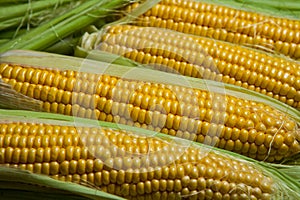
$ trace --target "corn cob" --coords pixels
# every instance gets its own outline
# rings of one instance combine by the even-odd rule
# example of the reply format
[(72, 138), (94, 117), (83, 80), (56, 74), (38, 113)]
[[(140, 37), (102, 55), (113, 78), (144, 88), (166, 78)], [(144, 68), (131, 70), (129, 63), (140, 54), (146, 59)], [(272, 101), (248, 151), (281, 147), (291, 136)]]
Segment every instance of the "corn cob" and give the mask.
[[(300, 25), (300, 21), (291, 19), (274, 17), (249, 11), (245, 11), (220, 5), (213, 4), (188, 0), (162, 0), (160, 3), (154, 6), (141, 16), (133, 23), (140, 26), (166, 28), (181, 32), (208, 37), (229, 42), (245, 45), (269, 51), (274, 51), (292, 58), (299, 59), (300, 57), (300, 33), (299, 29)], [(128, 13), (129, 12), (140, 4), (139, 3), (135, 3), (127, 8)]]
[[(149, 27), (140, 27), (128, 25), (115, 25), (110, 27), (103, 32), (84, 36), (82, 40), (81, 47), (88, 50), (96, 49), (120, 55), (140, 63), (149, 65), (155, 69), (184, 75), (199, 78), (215, 80), (244, 87), (248, 89), (256, 91), (274, 98), (296, 108), (300, 109), (300, 66), (298, 63), (282, 58), (272, 56), (264, 53), (251, 50), (247, 48), (203, 37), (192, 37), (163, 29), (157, 29)], [(199, 44), (194, 44), (196, 40)]]
[[(55, 117), (55, 121), (48, 120), (46, 114), (35, 114), (35, 116), (43, 116), (44, 120), (27, 116), (23, 118), (16, 116), (7, 116), (8, 111), (3, 110), (0, 125), (0, 162), (2, 167), (11, 167), (46, 175), (58, 180), (79, 183), (84, 183), (92, 187), (96, 187), (106, 192), (130, 199), (140, 197), (148, 199), (176, 199), (180, 197), (187, 197), (191, 199), (271, 199), (285, 196), (292, 192), (286, 188), (288, 184), (282, 182), (276, 174), (269, 173), (264, 167), (213, 149), (180, 140), (169, 138), (162, 139), (158, 136), (153, 136), (154, 133), (135, 128), (132, 132), (128, 127), (116, 128), (111, 128), (111, 124), (101, 123), (94, 127), (94, 122), (74, 124), (70, 119)], [(71, 119), (75, 122), (80, 119)]]
[[(260, 160), (265, 160), (269, 162), (278, 162), (300, 151), (298, 121), (286, 114), (287, 110), (283, 108), (283, 112), (262, 102), (258, 102), (216, 92), (198, 88), (160, 83), (153, 81), (134, 80), (107, 74), (97, 74), (68, 70), (53, 69), (21, 65), (7, 62), (0, 63), (0, 75), (3, 81), (9, 85), (17, 92), (39, 101), (43, 111), (88, 118), (140, 127), (191, 140), (232, 151)], [(154, 73), (167, 79), (168, 74), (150, 70), (141, 69), (141, 74)], [(125, 67), (113, 66), (113, 70), (120, 71)], [(105, 65), (105, 63), (95, 62), (99, 71), (100, 64)], [(25, 56), (21, 56), (21, 62), (26, 62)], [(78, 59), (80, 66), (84, 60)], [(89, 66), (86, 62), (82, 65)], [(34, 59), (40, 57), (30, 57)], [(178, 77), (175, 82), (179, 82)]]

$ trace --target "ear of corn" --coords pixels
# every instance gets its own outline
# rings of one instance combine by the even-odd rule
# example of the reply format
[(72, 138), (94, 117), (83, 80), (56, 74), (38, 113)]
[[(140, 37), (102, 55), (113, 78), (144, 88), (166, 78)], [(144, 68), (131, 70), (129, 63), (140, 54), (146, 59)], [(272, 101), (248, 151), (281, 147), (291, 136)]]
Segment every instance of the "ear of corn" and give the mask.
[[(31, 171), (36, 174), (43, 174), (61, 181), (84, 183), (88, 186), (126, 198), (134, 198), (138, 196), (150, 199), (188, 197), (193, 199), (206, 198), (220, 199), (224, 198), (255, 199), (299, 198), (299, 184), (284, 173), (268, 164), (256, 161), (230, 152), (217, 149), (162, 134), (142, 129), (114, 124), (59, 115), (11, 110), (0, 110), (0, 160), (2, 167), (0, 167), (0, 174), (6, 171), (5, 167), (17, 168)], [(41, 178), (47, 186), (55, 184), (62, 185), (58, 182), (51, 181), (46, 178)], [(30, 183), (34, 183), (39, 182), (31, 179)], [(8, 176), (1, 176), (0, 180), (4, 178)]]
[[(298, 111), (286, 107), (275, 101), (271, 101), (266, 97), (256, 97), (256, 102), (252, 100), (257, 93), (249, 92), (239, 93), (236, 88), (226, 89), (224, 85), (214, 82), (209, 82), (191, 79), (190, 81), (179, 76), (145, 69), (120, 66), (104, 63), (61, 56), (54, 57), (50, 54), (37, 54), (33, 57), (32, 52), (11, 52), (1, 57), (0, 73), (1, 77), (8, 87), (30, 98), (37, 100), (43, 111), (101, 120), (140, 127), (187, 139), (237, 152), (259, 160), (265, 160), (269, 162), (277, 162), (298, 153), (300, 149), (298, 124), (299, 120)], [(49, 57), (48, 65), (41, 68), (39, 63), (47, 61)], [(163, 83), (159, 81), (157, 77), (164, 77)], [(66, 70), (71, 67), (75, 70), (77, 65), (78, 71)], [(51, 69), (50, 66), (62, 68)], [(1, 94), (6, 97), (6, 92)]]
[[(251, 46), (251, 47), (270, 50), (296, 59), (300, 58), (300, 33), (299, 31), (300, 21), (285, 18), (273, 17), (262, 14), (242, 10), (214, 4), (187, 0), (164, 0), (152, 7), (149, 11), (138, 17), (138, 19), (133, 23), (141, 26), (166, 28), (186, 33), (218, 39), (234, 43)], [(138, 5), (131, 5), (128, 9), (130, 12), (131, 7), (135, 7)]]
[(283, 58), (224, 42), (202, 37), (193, 37), (164, 29), (149, 27), (140, 27), (128, 25), (113, 25), (104, 30), (99, 33), (87, 34), (82, 38), (81, 47), (89, 51), (95, 49), (123, 56), (130, 59), (158, 70), (176, 73), (197, 78), (209, 79), (239, 86), (265, 94), (296, 108), (300, 109), (300, 67), (299, 63)]

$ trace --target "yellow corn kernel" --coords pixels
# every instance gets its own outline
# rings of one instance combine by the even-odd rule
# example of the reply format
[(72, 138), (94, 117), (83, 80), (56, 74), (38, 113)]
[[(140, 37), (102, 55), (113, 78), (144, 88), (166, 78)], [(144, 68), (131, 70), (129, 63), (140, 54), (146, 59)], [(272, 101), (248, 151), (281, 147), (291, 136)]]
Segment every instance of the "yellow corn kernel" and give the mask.
[[(67, 80), (63, 87), (53, 86), (51, 82), (45, 85), (35, 84), (31, 82), (22, 82), (12, 81), (11, 74), (7, 71), (13, 71), (15, 64), (0, 64), (6, 73), (1, 74), (5, 82), (9, 84), (15, 82), (21, 84), (25, 94), (30, 98), (34, 98), (42, 103), (44, 111), (88, 118), (111, 122), (115, 122), (148, 129), (227, 149), (261, 160), (277, 162), (286, 157), (296, 154), (300, 150), (299, 137), (299, 132), (296, 122), (287, 115), (267, 105), (226, 95), (210, 92), (206, 90), (195, 89), (174, 85), (160, 84), (152, 82), (129, 80), (122, 78), (106, 75), (101, 75), (78, 72), (65, 71), (55, 72), (48, 71), (49, 74), (53, 74), (54, 79)], [(39, 136), (38, 140), (32, 140), (29, 147), (47, 147), (51, 142), (60, 147), (64, 147), (63, 139), (54, 136), (48, 143), (49, 138)], [(265, 147), (277, 152), (281, 149), (287, 149), (278, 156), (265, 151)], [(26, 70), (32, 71), (34, 69), (24, 65), (19, 71)], [(30, 86), (35, 88), (33, 94), (27, 92)], [(40, 132), (37, 130), (23, 130), (27, 135), (29, 131)], [(248, 145), (252, 145), (254, 149), (249, 150)], [(269, 140), (269, 134), (275, 140)], [(40, 69), (41, 73), (48, 69)], [(15, 144), (19, 139), (12, 140)], [(86, 86), (95, 86), (93, 89)], [(76, 139), (73, 144), (79, 143)], [(72, 83), (74, 87), (67, 86)], [(260, 148), (261, 144), (265, 146)]]
[[(219, 39), (229, 42), (252, 46), (252, 47), (261, 49), (272, 50), (296, 59), (300, 58), (300, 38), (299, 32), (300, 22), (296, 20), (287, 19), (260, 14), (253, 12), (240, 10), (224, 6), (189, 0), (178, 0), (174, 1), (164, 0), (154, 6), (138, 18), (134, 24), (141, 26), (151, 26), (175, 30), (181, 32)], [(126, 9), (130, 12), (132, 10), (131, 6)], [(220, 37), (220, 33), (222, 33), (222, 37)]]
[[(1, 140), (0, 147), (1, 152), (0, 161), (1, 165), (22, 168), (36, 173), (43, 174), (62, 181), (71, 181), (77, 183), (84, 183), (110, 193), (129, 198), (141, 196), (153, 198), (157, 195), (166, 195), (166, 197), (179, 197), (187, 195), (195, 198), (204, 192), (215, 197), (223, 197), (229, 194), (241, 198), (245, 195), (250, 195), (258, 199), (264, 196), (269, 198), (276, 192), (274, 180), (253, 165), (203, 147), (190, 146), (186, 147), (175, 142), (168, 142), (155, 137), (142, 136), (132, 132), (100, 127), (77, 127), (39, 123), (40, 124), (21, 122), (1, 122), (0, 127), (0, 136)], [(30, 129), (25, 136), (19, 130)], [(43, 137), (50, 139), (43, 147)], [(36, 140), (37, 146), (33, 148), (31, 142)], [(24, 142), (19, 138), (24, 136)]]
[(233, 84), (264, 93), (285, 103), (296, 108), (300, 108), (300, 68), (298, 63), (282, 58), (276, 57), (249, 49), (244, 47), (202, 37), (192, 37), (174, 32), (146, 27), (141, 27), (126, 25), (117, 25), (109, 28), (104, 34), (100, 43), (96, 46), (101, 50), (115, 53), (143, 64), (147, 64), (155, 69), (203, 79), (208, 79)]

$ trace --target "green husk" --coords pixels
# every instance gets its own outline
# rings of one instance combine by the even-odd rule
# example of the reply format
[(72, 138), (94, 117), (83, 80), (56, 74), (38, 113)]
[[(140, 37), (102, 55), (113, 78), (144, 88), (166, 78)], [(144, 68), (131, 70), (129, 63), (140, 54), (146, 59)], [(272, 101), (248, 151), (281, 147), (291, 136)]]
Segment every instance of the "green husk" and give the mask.
[(11, 19), (17, 17), (23, 17), (28, 13), (34, 13), (37, 11), (43, 10), (44, 9), (48, 9), (54, 7), (54, 8), (64, 4), (72, 2), (72, 0), (50, 0), (52, 1), (46, 0), (42, 0), (44, 1), (26, 1), (22, 3), (12, 4), (8, 6), (4, 6), (0, 7), (0, 20), (3, 21), (9, 19)]
[(194, 0), (196, 1), (209, 3), (226, 6), (242, 10), (259, 13), (271, 16), (290, 19), (299, 20), (300, 18), (300, 5), (298, 1), (296, 0), (284, 0), (286, 1), (278, 0), (262, 0), (264, 1), (256, 0)]
[(143, 14), (149, 10), (151, 8), (160, 2), (162, 0), (146, 0), (142, 3), (136, 8), (130, 12), (131, 13), (125, 16), (127, 17), (122, 17), (122, 18), (111, 23), (106, 25), (107, 26), (113, 25), (115, 24), (119, 24), (128, 23), (134, 20), (139, 16)]
[(58, 42), (43, 51), (45, 51), (51, 53), (61, 54), (66, 55), (72, 55), (74, 54), (74, 50), (80, 38), (78, 37), (76, 37), (70, 36)]
[(14, 39), (7, 43), (0, 46), (0, 52), (4, 52), (11, 49), (24, 49), (41, 50), (45, 49), (49, 47), (55, 43), (77, 31), (78, 31), (87, 26), (108, 15), (112, 15), (116, 9), (130, 2), (129, 0), (115, 0), (111, 1), (105, 0), (100, 1), (98, 0), (92, 0), (83, 3), (73, 9), (34, 29)]
[(25, 34), (28, 30), (25, 28), (20, 28), (22, 29), (14, 30), (7, 30), (0, 33), (0, 39), (6, 39), (10, 40), (22, 34)]
[(127, 58), (114, 54), (103, 51), (97, 50), (91, 50), (89, 51), (79, 46), (76, 46), (74, 56), (82, 58), (86, 58), (103, 62), (107, 62), (109, 63), (123, 65), (132, 67), (136, 67), (141, 66), (141, 65)]
[(267, 0), (263, 1), (257, 0), (236, 0), (234, 1), (239, 2), (245, 4), (253, 4), (258, 6), (259, 5), (263, 5), (271, 7), (279, 8), (281, 9), (298, 10), (299, 12), (300, 8), (298, 0), (291, 0), (281, 1)]
[[(1, 0), (0, 3), (1, 6), (7, 6), (8, 5), (15, 4), (28, 3), (28, 0)], [(38, 0), (36, 1), (40, 1), (42, 0)]]
[[(290, 168), (286, 166), (277, 165), (256, 161), (252, 159), (235, 153), (198, 143), (155, 132), (130, 126), (106, 122), (61, 115), (57, 114), (24, 111), (18, 110), (4, 110), (0, 109), (0, 120), (9, 121), (25, 121), (23, 122), (33, 121), (36, 123), (41, 123), (61, 125), (72, 126), (83, 126), (104, 128), (106, 127), (114, 129), (119, 129), (134, 132), (135, 134), (152, 137), (156, 137), (169, 142), (176, 142), (173, 144), (181, 144), (187, 146), (185, 147), (192, 146), (198, 148), (204, 148), (209, 151), (213, 151), (219, 154), (225, 155), (249, 164), (253, 165), (257, 168), (263, 170), (263, 173), (274, 179), (277, 184), (276, 194), (272, 199), (284, 199), (282, 198), (296, 199), (300, 198), (300, 189), (299, 176), (295, 179), (287, 174), (300, 173), (300, 168), (294, 166)], [(15, 178), (20, 172), (23, 178), (21, 182), (28, 184), (36, 184), (40, 186), (42, 183), (48, 187), (54, 187), (57, 189), (61, 189), (79, 194), (84, 196), (91, 197), (90, 195), (92, 192), (94, 196), (101, 195), (107, 198), (106, 194), (99, 191), (96, 194), (94, 189), (87, 189), (85, 190), (83, 186), (76, 187), (76, 185), (71, 183), (63, 184), (63, 182), (52, 180), (45, 176), (37, 175), (22, 171), (17, 170), (13, 171), (6, 168), (0, 168), (0, 189), (2, 185), (1, 183), (6, 183), (6, 181), (12, 181), (19, 180)], [(4, 176), (11, 172), (14, 174), (9, 174), (9, 176)]]
[(80, 4), (84, 2), (84, 0), (77, 1), (65, 0), (44, 0), (42, 1), (28, 1), (27, 3), (17, 4), (12, 4), (5, 6), (0, 6), (0, 30), (11, 29), (17, 29), (16, 32), (22, 27), (26, 27), (28, 30), (32, 27), (37, 26), (50, 20), (54, 18), (58, 15), (62, 15), (65, 12), (74, 8)]
[[(72, 200), (103, 199), (111, 199), (122, 200), (123, 198), (110, 194), (101, 191), (97, 189), (88, 187), (73, 183), (55, 180), (47, 176), (38, 174), (31, 173), (27, 171), (14, 168), (0, 167), (0, 199), (31, 199), (29, 200), (37, 199), (54, 199), (63, 200), (68, 199)], [(6, 112), (5, 110), (2, 111)]]
[[(96, 26), (92, 25), (90, 26), (84, 28), (84, 29), (74, 33), (71, 35), (63, 39), (51, 46), (46, 49), (42, 50), (46, 52), (59, 54), (66, 55), (74, 55), (75, 50), (80, 39), (81, 39), (81, 35), (84, 33), (89, 33), (94, 32), (97, 30), (98, 30)], [(98, 26), (102, 26), (107, 23), (106, 22), (107, 19), (105, 18), (106, 19), (101, 19), (97, 22)]]
[(286, 173), (287, 174), (294, 179), (300, 183), (300, 175), (299, 170), (300, 166), (299, 163), (300, 165), (299, 161), (297, 164), (290, 162), (286, 162), (283, 164), (274, 164), (274, 163), (271, 165), (282, 172)]
[(5, 43), (9, 41), (9, 39), (0, 39), (0, 45)]

